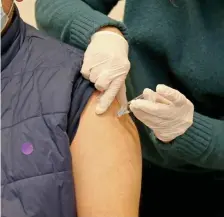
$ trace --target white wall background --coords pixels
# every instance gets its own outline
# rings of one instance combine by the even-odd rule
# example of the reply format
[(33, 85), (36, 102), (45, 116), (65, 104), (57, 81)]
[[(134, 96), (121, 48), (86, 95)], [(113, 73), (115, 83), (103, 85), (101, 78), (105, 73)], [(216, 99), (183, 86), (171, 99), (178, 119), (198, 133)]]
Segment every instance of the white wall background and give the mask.
[[(20, 11), (20, 14), (24, 21), (36, 27), (36, 25), (34, 13), (34, 5), (36, 0), (24, 0), (21, 2), (16, 2), (17, 5)], [(125, 2), (124, 0), (120, 0), (118, 4), (113, 10), (110, 15), (111, 17), (115, 19), (122, 20), (124, 8)]]
[(35, 18), (34, 13), (35, 9), (34, 11), (34, 5), (36, 0), (23, 0), (23, 2), (17, 2), (15, 1), (19, 9), (21, 17), (23, 18), (23, 20), (31, 25), (36, 26)]

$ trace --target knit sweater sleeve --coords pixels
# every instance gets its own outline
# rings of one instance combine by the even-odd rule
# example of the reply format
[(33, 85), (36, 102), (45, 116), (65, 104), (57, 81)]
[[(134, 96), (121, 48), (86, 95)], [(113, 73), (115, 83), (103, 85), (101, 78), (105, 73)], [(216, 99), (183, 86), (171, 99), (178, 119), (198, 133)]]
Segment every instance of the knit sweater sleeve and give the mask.
[(90, 41), (91, 36), (98, 30), (102, 27), (107, 26), (114, 26), (120, 29), (126, 35), (126, 28), (122, 23), (109, 18), (107, 15), (110, 11), (116, 4), (119, 0), (37, 0), (35, 6), (36, 18), (37, 24), (39, 29), (45, 31), (50, 35), (59, 39), (67, 43), (75, 46), (82, 49), (86, 49)]
[(194, 117), (194, 122), (192, 126), (186, 131), (184, 135), (178, 137), (169, 144), (165, 144), (160, 141), (153, 135), (153, 141), (155, 145), (164, 151), (168, 154), (172, 155), (180, 159), (182, 159), (189, 163), (193, 164), (197, 166), (211, 169), (224, 170), (224, 120), (220, 120), (214, 119), (207, 117), (195, 112)]

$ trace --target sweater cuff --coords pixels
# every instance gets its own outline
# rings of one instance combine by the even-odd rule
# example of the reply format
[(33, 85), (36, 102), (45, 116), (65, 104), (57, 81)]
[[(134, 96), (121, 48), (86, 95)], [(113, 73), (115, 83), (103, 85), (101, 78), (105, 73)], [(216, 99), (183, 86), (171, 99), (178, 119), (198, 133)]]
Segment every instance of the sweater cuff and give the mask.
[(186, 159), (191, 159), (191, 160), (195, 159), (199, 157), (208, 149), (212, 139), (212, 135), (213, 128), (211, 123), (203, 116), (197, 113), (194, 113), (194, 117), (193, 124), (183, 135), (178, 137), (174, 140), (168, 144), (165, 144), (160, 141), (158, 142), (161, 149), (166, 150), (167, 150), (174, 156), (178, 156), (176, 157), (188, 160)]
[[(85, 50), (90, 42), (92, 35), (101, 28), (107, 26), (113, 26), (119, 29), (123, 34), (126, 39), (127, 39), (127, 33), (126, 28), (124, 24), (118, 21), (114, 20), (103, 14), (99, 12), (95, 11), (87, 11), (92, 14), (88, 14), (86, 17), (85, 14), (84, 14), (77, 16), (76, 17), (72, 22), (70, 28), (70, 43), (80, 48)], [(91, 19), (88, 18), (92, 17), (91, 18)]]

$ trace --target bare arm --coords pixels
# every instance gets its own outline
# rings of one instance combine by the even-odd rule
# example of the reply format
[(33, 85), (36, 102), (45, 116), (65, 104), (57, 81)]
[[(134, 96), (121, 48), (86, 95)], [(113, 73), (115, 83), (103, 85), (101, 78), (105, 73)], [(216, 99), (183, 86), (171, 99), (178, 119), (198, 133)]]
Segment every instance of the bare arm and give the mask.
[(81, 118), (79, 128), (71, 147), (73, 170), (77, 203), (78, 217), (138, 217), (138, 212), (140, 195), (141, 181), (141, 152), (139, 139), (137, 131), (132, 121), (128, 115), (119, 120), (115, 115), (118, 108), (118, 103), (114, 102), (106, 114), (99, 116), (95, 115), (95, 110), (97, 94), (94, 94), (85, 109)]

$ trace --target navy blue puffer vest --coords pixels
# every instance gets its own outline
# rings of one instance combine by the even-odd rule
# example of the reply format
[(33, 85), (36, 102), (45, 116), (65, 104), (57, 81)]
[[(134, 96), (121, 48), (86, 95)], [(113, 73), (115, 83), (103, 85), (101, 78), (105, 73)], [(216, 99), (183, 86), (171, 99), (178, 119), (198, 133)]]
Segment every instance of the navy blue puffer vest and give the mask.
[(69, 147), (77, 129), (80, 116), (86, 104), (94, 89), (89, 82), (85, 80), (81, 77), (80, 70), (83, 55), (82, 52), (76, 49), (43, 35), (33, 28), (25, 24), (20, 18), (17, 9), (12, 24), (2, 38), (2, 44), (1, 55), (2, 59), (1, 82), (1, 137), (1, 159), (2, 165), (1, 174), (2, 178), (1, 182), (2, 198), (2, 217), (72, 217), (76, 216), (73, 178), (72, 173), (70, 149)]

